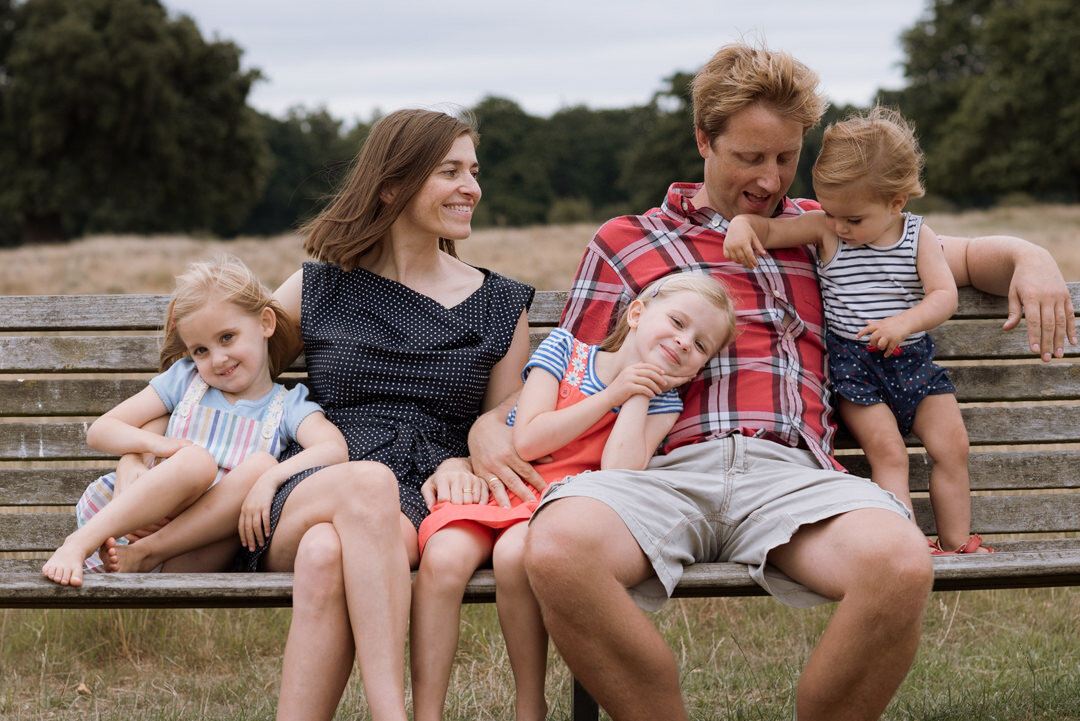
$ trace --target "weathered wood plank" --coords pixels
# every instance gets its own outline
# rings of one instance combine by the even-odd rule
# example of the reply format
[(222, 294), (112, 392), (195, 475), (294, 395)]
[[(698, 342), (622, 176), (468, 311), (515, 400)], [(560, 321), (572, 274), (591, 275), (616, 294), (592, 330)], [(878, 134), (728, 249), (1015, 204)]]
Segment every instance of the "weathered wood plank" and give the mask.
[(100, 416), (119, 403), (142, 390), (147, 384), (147, 378), (98, 378), (94, 379), (57, 377), (44, 379), (0, 379), (0, 416)]
[[(112, 295), (54, 295), (0, 296), (0, 332), (36, 331), (160, 330), (163, 324), (169, 299), (167, 295), (116, 294)], [(566, 291), (537, 291), (529, 312), (530, 322), (535, 325), (555, 325), (560, 317), (567, 295)]]
[(1044, 587), (1080, 585), (1080, 548), (1068, 543), (1060, 543), (1056, 549), (1010, 552), (1008, 544), (999, 544), (998, 553), (939, 556), (934, 559), (934, 591), (984, 589)]
[[(969, 461), (970, 484), (973, 491), (1031, 490), (1065, 488), (1080, 489), (1080, 449), (1066, 450), (1006, 451), (980, 451), (976, 449), (971, 455)], [(932, 462), (926, 453), (917, 453), (909, 456), (909, 482), (911, 490), (917, 492), (928, 490)], [(864, 477), (870, 477), (870, 467), (864, 456), (843, 456), (840, 460), (851, 473)]]
[[(953, 318), (999, 318), (1003, 320), (1008, 316), (1008, 304), (1006, 298), (983, 293), (970, 287), (963, 287), (958, 289), (959, 293), (959, 308)], [(1068, 286), (1074, 309), (1080, 310), (1080, 282), (1069, 282)]]
[(0, 371), (12, 373), (155, 372), (158, 366), (159, 340), (158, 336), (93, 336), (48, 335), (0, 337)]
[(58, 548), (66, 537), (76, 528), (74, 513), (69, 511), (61, 513), (53, 512), (9, 514), (0, 514), (0, 550), (20, 552), (47, 552)]
[[(81, 588), (61, 587), (40, 577), (40, 560), (4, 560), (0, 562), (0, 607), (94, 608), (99, 607), (175, 608), (188, 607), (267, 607), (291, 605), (293, 575), (288, 573), (144, 574), (87, 575)], [(987, 588), (1017, 588), (1080, 584), (1080, 544), (1077, 539), (1069, 539), (1050, 549), (1044, 542), (1007, 542), (999, 544), (1000, 552), (992, 555), (935, 557), (935, 591)], [(680, 598), (765, 595), (751, 580), (745, 566), (729, 563), (696, 564), (687, 568), (673, 596)], [(494, 577), (489, 569), (478, 570), (466, 589), (465, 602), (491, 602), (494, 598)]]
[[(983, 534), (1058, 533), (1080, 531), (1080, 494), (1048, 494), (973, 496), (971, 500), (971, 530)], [(48, 512), (38, 513), (0, 514), (0, 551), (47, 551), (57, 547), (74, 528), (74, 516), (69, 512)], [(929, 536), (937, 535), (936, 527), (929, 499), (920, 497), (912, 500), (920, 528)]]
[(99, 476), (115, 469), (115, 464), (100, 466), (96, 468), (74, 468), (60, 467), (27, 469), (21, 468), (0, 468), (0, 506), (41, 506), (58, 505), (71, 506), (75, 504), (88, 484)]
[(1049, 364), (1037, 362), (1029, 364), (970, 366), (955, 366), (948, 368), (951, 378), (957, 390), (957, 397), (960, 402), (999, 402), (1075, 400), (1080, 389), (1080, 363), (1057, 362)]
[[(971, 529), (973, 533), (987, 534), (1040, 533), (1062, 533), (1080, 531), (1080, 494), (1075, 493), (1049, 494), (1000, 495), (977, 495), (971, 497)], [(928, 536), (935, 536), (937, 531), (929, 498), (913, 498), (913, 506), (920, 529)]]
[[(148, 376), (137, 378), (124, 377), (91, 379), (56, 377), (40, 379), (0, 379), (0, 416), (99, 416), (146, 386)], [(955, 367), (950, 370), (960, 402), (1060, 401), (1075, 399), (1080, 382), (1080, 363), (1021, 365), (990, 367), (973, 366)], [(297, 383), (297, 378), (285, 378), (281, 381), (288, 386)]]
[[(1028, 359), (1034, 357), (1028, 346), (1026, 330), (1022, 327), (1009, 331), (1001, 331), (1001, 320), (976, 320), (963, 322), (950, 321), (930, 332), (937, 347), (936, 358), (940, 360), (1001, 359)], [(1064, 349), (1066, 356), (1071, 358), (1080, 355), (1080, 347), (1066, 344)]]
[[(20, 559), (0, 560), (0, 607), (11, 608), (49, 607), (54, 608), (174, 608), (251, 607), (278, 607), (291, 605), (293, 573), (204, 573), (87, 574), (81, 587), (62, 587), (40, 576), (42, 560)], [(494, 602), (495, 586), (493, 572), (482, 568), (475, 573), (466, 590), (464, 602)]]
[[(44, 335), (40, 336), (0, 336), (0, 372), (17, 373), (67, 373), (128, 372), (147, 373), (157, 371), (159, 340), (157, 335)], [(934, 334), (939, 360), (970, 360), (975, 358), (1004, 360), (1032, 358), (1024, 333), (1016, 331), (1003, 332), (995, 326), (985, 323), (949, 323), (936, 330)], [(534, 349), (550, 330), (549, 326), (534, 325), (530, 332), (530, 346)], [(1066, 352), (1069, 357), (1080, 356), (1080, 348), (1067, 345)], [(1024, 376), (1019, 376), (1013, 384), (1019, 387)], [(302, 363), (296, 363), (293, 368), (302, 369)], [(1017, 373), (1033, 373), (1029, 370)]]
[[(62, 416), (99, 416), (146, 387), (150, 376), (141, 373), (139, 377), (122, 376), (95, 378), (74, 378), (59, 376), (36, 379), (22, 379), (0, 378), (0, 417), (29, 416), (41, 417)], [(300, 381), (298, 377), (291, 375), (279, 377), (278, 381), (287, 387), (291, 387)]]
[[(1065, 443), (1080, 440), (1080, 406), (1064, 406), (968, 407), (961, 410), (972, 445), (1006, 444)], [(0, 460), (99, 460), (111, 457), (85, 445), (85, 435), (89, 421), (59, 421), (53, 422), (13, 422), (0, 424)], [(838, 435), (836, 446), (841, 449), (851, 449), (857, 447), (847, 432)], [(911, 436), (906, 439), (909, 445), (919, 446), (918, 438)]]
[(90, 448), (86, 443), (86, 431), (90, 424), (89, 421), (63, 421), (46, 423), (32, 422), (16, 422), (0, 424), (0, 460), (102, 460), (114, 457)]
[[(972, 445), (993, 445), (1047, 443), (1068, 443), (1080, 440), (1080, 405), (961, 407), (961, 413)], [(859, 447), (849, 433), (841, 426), (835, 441), (835, 448), (847, 450)], [(904, 438), (909, 446), (919, 446), (920, 442), (913, 434)]]
[[(1080, 490), (1080, 449), (1067, 450), (1001, 451), (973, 451), (969, 465), (972, 491), (1035, 490), (1067, 488)], [(100, 466), (92, 468), (49, 467), (32, 469), (0, 468), (0, 505), (23, 506), (73, 505), (87, 484), (98, 476), (114, 468), (107, 462)], [(923, 452), (910, 456), (910, 485), (913, 492), (927, 491), (931, 467), (931, 460)], [(869, 477), (869, 466), (863, 456), (842, 456), (841, 461), (852, 474)]]
[(118, 294), (114, 295), (52, 295), (0, 296), (0, 331), (47, 330), (154, 330), (162, 327), (169, 298), (163, 295)]
[[(168, 300), (167, 295), (117, 294), (113, 295), (41, 295), (0, 297), (0, 331), (52, 330), (159, 329), (162, 324)], [(1008, 313), (1007, 299), (982, 293), (971, 288), (960, 288), (959, 308), (954, 318), (961, 319), (1005, 318)], [(538, 290), (529, 314), (535, 324), (555, 324), (565, 304), (567, 292), (562, 290)], [(1074, 307), (1080, 307), (1080, 283), (1068, 283)]]

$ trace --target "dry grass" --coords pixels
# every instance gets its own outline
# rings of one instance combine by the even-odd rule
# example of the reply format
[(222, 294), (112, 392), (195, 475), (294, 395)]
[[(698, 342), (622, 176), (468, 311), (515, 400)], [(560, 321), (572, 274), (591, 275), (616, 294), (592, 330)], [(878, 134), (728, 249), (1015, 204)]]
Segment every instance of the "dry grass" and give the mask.
[[(167, 293), (172, 290), (173, 278), (187, 262), (221, 252), (233, 253), (248, 263), (269, 287), (276, 287), (305, 260), (299, 236), (285, 235), (269, 238), (243, 238), (221, 241), (178, 236), (94, 236), (65, 245), (24, 247), (0, 250), (0, 294), (109, 293), (138, 292)], [(582, 252), (596, 227), (592, 224), (522, 228), (490, 228), (476, 231), (471, 238), (458, 244), (460, 255), (467, 261), (525, 281), (540, 289), (560, 289), (569, 286)], [(1004, 207), (987, 211), (927, 215), (927, 223), (939, 233), (970, 236), (997, 234), (1020, 236), (1044, 247), (1056, 257), (1067, 280), (1080, 280), (1080, 206)]]
[[(300, 237), (294, 235), (221, 241), (168, 235), (147, 237), (125, 236), (94, 236), (63, 245), (39, 245), (0, 250), (0, 294), (171, 293), (174, 277), (188, 262), (225, 251), (243, 259), (269, 287), (276, 287), (297, 269), (306, 258)], [(467, 261), (520, 279), (544, 290), (568, 287), (578, 261), (595, 228), (591, 224), (547, 227), (479, 230), (468, 240), (458, 243), (458, 252)]]

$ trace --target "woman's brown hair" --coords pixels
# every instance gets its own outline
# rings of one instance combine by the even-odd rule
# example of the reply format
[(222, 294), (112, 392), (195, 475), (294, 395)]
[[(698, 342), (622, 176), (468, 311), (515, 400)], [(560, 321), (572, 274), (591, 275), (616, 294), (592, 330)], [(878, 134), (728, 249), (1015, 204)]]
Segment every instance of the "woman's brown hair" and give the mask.
[[(469, 117), (463, 119), (440, 112), (420, 109), (405, 109), (389, 114), (375, 123), (355, 160), (344, 182), (332, 197), (326, 208), (300, 229), (307, 236), (303, 248), (317, 260), (332, 263), (348, 271), (358, 266), (360, 258), (386, 237), (392, 224), (450, 150), (454, 142), (463, 135), (469, 135), (477, 144), (478, 136), (473, 120)], [(440, 238), (440, 249), (456, 257), (453, 240)], [(394, 189), (387, 201), (383, 190)]]

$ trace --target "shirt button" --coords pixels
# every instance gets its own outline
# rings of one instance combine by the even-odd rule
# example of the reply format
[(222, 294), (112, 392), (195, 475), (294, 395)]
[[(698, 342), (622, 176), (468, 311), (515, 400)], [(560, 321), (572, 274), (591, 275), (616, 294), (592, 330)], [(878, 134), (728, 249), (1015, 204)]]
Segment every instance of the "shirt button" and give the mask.
[(774, 297), (777, 298), (781, 298), (782, 293), (778, 290), (774, 290), (773, 293)]
[(710, 221), (710, 225), (715, 228), (717, 227), (721, 224), (721, 220), (720, 217), (715, 217)]

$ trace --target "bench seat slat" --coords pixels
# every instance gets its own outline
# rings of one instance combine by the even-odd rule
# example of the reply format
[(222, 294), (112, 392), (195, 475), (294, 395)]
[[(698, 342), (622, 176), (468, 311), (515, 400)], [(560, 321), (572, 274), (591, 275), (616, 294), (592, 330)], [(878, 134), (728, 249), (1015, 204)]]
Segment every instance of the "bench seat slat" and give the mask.
[[(41, 560), (0, 560), (0, 607), (116, 608), (121, 607), (149, 608), (214, 607), (270, 607), (291, 605), (292, 573), (139, 574), (112, 574), (88, 575), (82, 588), (59, 587), (40, 576)], [(935, 591), (983, 588), (1021, 588), (1037, 586), (1075, 585), (1080, 575), (1080, 539), (1069, 539), (1050, 545), (1045, 542), (1003, 542), (999, 554), (935, 557)], [(745, 566), (731, 563), (706, 563), (687, 567), (673, 596), (683, 598), (722, 596), (757, 596), (765, 594), (751, 579)], [(494, 578), (489, 568), (477, 571), (466, 590), (465, 602), (491, 602), (494, 598)]]

